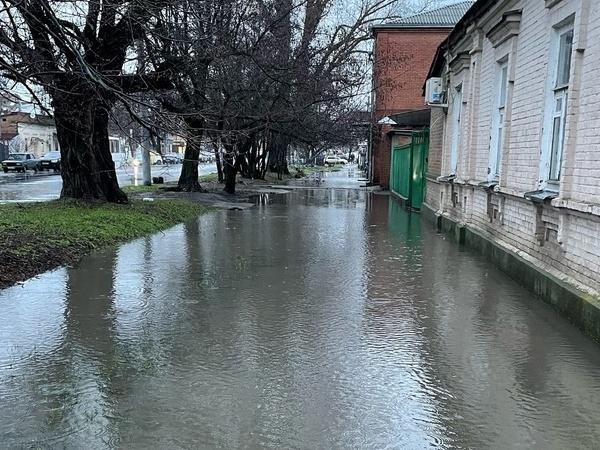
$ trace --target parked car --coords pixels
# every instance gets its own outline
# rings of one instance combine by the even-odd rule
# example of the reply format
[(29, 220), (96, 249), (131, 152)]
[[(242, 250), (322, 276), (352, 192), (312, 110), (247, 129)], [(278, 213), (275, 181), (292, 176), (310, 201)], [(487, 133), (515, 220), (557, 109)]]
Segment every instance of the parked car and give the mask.
[(214, 154), (204, 151), (202, 151), (199, 156), (199, 163), (205, 163), (203, 164), (214, 162), (215, 159)]
[(45, 171), (43, 170), (48, 170), (48, 171), (52, 170), (55, 172), (59, 172), (61, 167), (61, 153), (58, 151), (47, 152), (41, 159), (40, 162), (40, 170)]
[(324, 164), (328, 165), (343, 164), (347, 164), (348, 162), (346, 159), (338, 156), (332, 155), (330, 155), (325, 158), (324, 163)]
[[(163, 159), (162, 155), (156, 152), (152, 151), (150, 151), (150, 161), (152, 165), (159, 165), (163, 164)], [(141, 150), (137, 150), (133, 159), (133, 165), (136, 166), (141, 166), (142, 164), (142, 154)]]
[(182, 164), (183, 162), (183, 158), (180, 154), (174, 153), (171, 153), (163, 155), (162, 159), (164, 164)]
[(34, 155), (30, 153), (14, 153), (10, 154), (7, 160), (2, 161), (2, 167), (4, 174), (10, 171), (21, 172), (26, 172), (26, 170), (32, 170), (36, 173), (40, 167), (40, 161), (36, 159)]

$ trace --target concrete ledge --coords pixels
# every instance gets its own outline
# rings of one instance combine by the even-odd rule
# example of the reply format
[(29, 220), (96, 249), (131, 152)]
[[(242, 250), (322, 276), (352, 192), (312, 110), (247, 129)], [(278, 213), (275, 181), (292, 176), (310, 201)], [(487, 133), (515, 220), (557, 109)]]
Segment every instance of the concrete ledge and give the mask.
[(420, 212), (423, 218), (427, 221), (431, 223), (435, 224), (437, 229), (440, 229), (441, 225), (441, 218), (432, 207), (425, 202), (423, 202)]
[(596, 342), (600, 342), (600, 299), (581, 291), (511, 251), (502, 247), (478, 232), (445, 216), (438, 215), (429, 205), (423, 204), (423, 216), (436, 226), (437, 230), (452, 236), (457, 243), (478, 252), (520, 284), (531, 291), (544, 301), (549, 304)]

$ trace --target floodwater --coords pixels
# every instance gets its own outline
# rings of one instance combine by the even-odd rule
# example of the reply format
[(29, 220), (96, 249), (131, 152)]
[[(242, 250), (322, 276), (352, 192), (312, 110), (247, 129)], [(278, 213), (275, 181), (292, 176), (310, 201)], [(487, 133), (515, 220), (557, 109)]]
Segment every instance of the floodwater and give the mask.
[[(463, 251), (401, 208), (389, 197), (352, 189), (327, 189), (327, 180), (319, 189), (295, 190), (286, 196), (262, 197), (252, 210), (215, 212), (157, 235), (89, 256), (77, 267), (47, 273), (20, 286), (0, 292), (0, 448), (208, 448), (340, 449), (427, 448), (536, 448), (540, 449), (597, 448), (600, 431), (600, 348), (538, 300), (474, 254)], [(358, 185), (344, 172), (327, 176), (338, 187)]]

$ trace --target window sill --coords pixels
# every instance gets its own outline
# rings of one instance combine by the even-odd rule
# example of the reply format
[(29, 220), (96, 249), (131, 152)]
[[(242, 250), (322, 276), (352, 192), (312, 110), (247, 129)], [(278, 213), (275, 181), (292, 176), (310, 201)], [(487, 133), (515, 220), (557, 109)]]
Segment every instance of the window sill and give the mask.
[(544, 203), (552, 200), (558, 197), (558, 192), (546, 189), (541, 190), (533, 191), (524, 193), (524, 198), (538, 204)]
[(437, 177), (437, 181), (440, 182), (447, 182), (452, 183), (456, 179), (456, 175), (452, 174), (450, 175), (449, 175)]
[(499, 185), (498, 181), (493, 180), (495, 181), (486, 181), (478, 183), (478, 186), (488, 191), (494, 191), (497, 186)]

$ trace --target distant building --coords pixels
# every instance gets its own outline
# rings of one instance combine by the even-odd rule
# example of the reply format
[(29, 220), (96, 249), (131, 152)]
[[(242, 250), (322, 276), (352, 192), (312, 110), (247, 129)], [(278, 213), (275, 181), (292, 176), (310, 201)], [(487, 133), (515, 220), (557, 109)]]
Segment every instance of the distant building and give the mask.
[(23, 112), (13, 112), (0, 116), (0, 143), (8, 147), (11, 153), (18, 152), (26, 152), (33, 153), (36, 157), (40, 157), (50, 151), (59, 150), (56, 129), (53, 118), (49, 116), (32, 114)]
[[(473, 3), (472, 1), (463, 1), (458, 3), (404, 18), (396, 22), (377, 25), (372, 28), (374, 42), (373, 49), (373, 66), (372, 115), (371, 119), (372, 127), (369, 150), (369, 179), (371, 183), (378, 184), (387, 189), (389, 185), (391, 149), (394, 132), (402, 132), (409, 135), (411, 130), (425, 127), (429, 124), (429, 120), (418, 122), (404, 114), (402, 119), (414, 125), (398, 124), (389, 116), (426, 109), (423, 94), (423, 83), (439, 44), (446, 38), (454, 26)], [(403, 138), (397, 138), (394, 142), (401, 142)], [(422, 114), (418, 112), (417, 117), (423, 119)]]
[(600, 310), (583, 301), (571, 302), (569, 291), (556, 280), (596, 294), (600, 292), (600, 90), (597, 80), (600, 67), (600, 2), (585, 0), (478, 0), (442, 45), (432, 66), (429, 78), (442, 83), (443, 92), (438, 105), (432, 105), (427, 182), (426, 207), (444, 227), (460, 229), (467, 241), (471, 240), (480, 248), (489, 248), (488, 254), (585, 328), (593, 326), (600, 337)]

